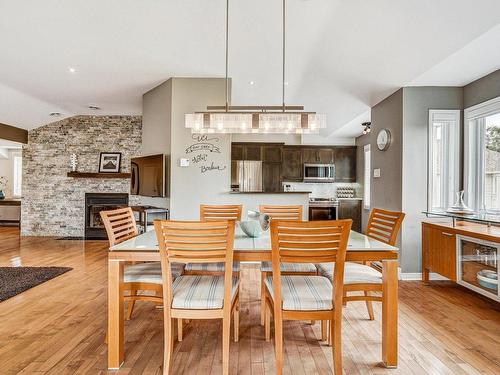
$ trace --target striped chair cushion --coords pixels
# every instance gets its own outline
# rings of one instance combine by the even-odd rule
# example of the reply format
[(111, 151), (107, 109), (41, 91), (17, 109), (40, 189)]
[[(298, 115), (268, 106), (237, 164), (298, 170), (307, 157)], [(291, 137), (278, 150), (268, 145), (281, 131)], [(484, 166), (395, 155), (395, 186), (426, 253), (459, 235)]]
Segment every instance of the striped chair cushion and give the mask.
[[(382, 284), (382, 274), (370, 266), (357, 263), (345, 262), (344, 281), (345, 285), (365, 283), (378, 284)], [(333, 280), (334, 270), (334, 263), (322, 263), (320, 264), (316, 264), (319, 274), (326, 277), (331, 280)]]
[[(131, 282), (138, 282), (158, 284), (162, 284), (162, 279), (161, 262), (149, 262), (147, 263), (141, 263), (125, 267), (124, 274), (124, 282), (128, 283)], [(173, 279), (179, 277), (182, 273), (184, 268), (184, 264), (176, 263), (172, 265), (172, 273)]]
[[(172, 308), (183, 309), (218, 309), (223, 307), (224, 293), (224, 276), (194, 275), (184, 275), (175, 279), (173, 286), (173, 297)], [(239, 277), (233, 277), (232, 281), (231, 300), (233, 299), (238, 289), (239, 281)]]
[[(332, 299), (332, 284), (328, 279), (322, 276), (290, 275), (281, 276), (282, 294), (282, 306), (284, 310), (299, 311), (331, 310), (333, 306)], [(273, 281), (272, 276), (268, 276), (265, 281), (266, 287), (274, 299), (273, 286)]]
[[(210, 272), (224, 272), (225, 267), (225, 263), (188, 263), (185, 267), (186, 272), (187, 271)], [(240, 263), (238, 262), (233, 262), (233, 272), (239, 272), (240, 268)]]
[[(311, 263), (281, 263), (281, 272), (301, 272), (316, 273), (317, 271), (316, 266)], [(261, 267), (261, 272), (272, 272), (272, 262), (262, 262)]]

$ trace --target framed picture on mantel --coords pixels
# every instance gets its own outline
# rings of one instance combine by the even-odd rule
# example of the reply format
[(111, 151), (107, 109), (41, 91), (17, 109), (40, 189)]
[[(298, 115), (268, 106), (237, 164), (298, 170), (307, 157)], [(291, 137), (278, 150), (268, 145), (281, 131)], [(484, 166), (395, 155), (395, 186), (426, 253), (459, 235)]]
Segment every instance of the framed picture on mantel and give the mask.
[(119, 173), (120, 171), (121, 157), (121, 153), (117, 152), (107, 153), (101, 152), (100, 155), (99, 169), (99, 173)]

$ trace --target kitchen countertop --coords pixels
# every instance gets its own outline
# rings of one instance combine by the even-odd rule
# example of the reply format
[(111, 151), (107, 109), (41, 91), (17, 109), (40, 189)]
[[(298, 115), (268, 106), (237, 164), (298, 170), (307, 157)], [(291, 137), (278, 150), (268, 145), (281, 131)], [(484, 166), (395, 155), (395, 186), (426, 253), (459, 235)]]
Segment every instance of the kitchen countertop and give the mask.
[(253, 192), (241, 191), (243, 192), (237, 191), (230, 191), (229, 194), (309, 194), (312, 192), (308, 191), (289, 191), (271, 192)]
[(349, 198), (338, 198), (336, 199), (340, 201), (345, 200), (363, 200), (363, 198), (359, 197), (353, 197)]

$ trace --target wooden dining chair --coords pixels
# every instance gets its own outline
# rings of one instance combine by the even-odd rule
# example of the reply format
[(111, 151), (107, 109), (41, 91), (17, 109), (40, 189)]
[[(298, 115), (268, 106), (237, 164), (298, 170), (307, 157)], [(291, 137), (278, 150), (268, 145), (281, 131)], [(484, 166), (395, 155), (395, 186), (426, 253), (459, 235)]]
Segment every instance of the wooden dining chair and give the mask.
[[(292, 221), (271, 221), (272, 258), (273, 274), (265, 279), (266, 290), (265, 295), (266, 305), (265, 328), (266, 341), (270, 340), (270, 315), (274, 316), (276, 363), (276, 372), (281, 375), (283, 366), (283, 320), (325, 320), (330, 321), (331, 337), (333, 337), (333, 369), (335, 374), (342, 374), (342, 358), (341, 335), (343, 286), (344, 277), (343, 273), (347, 247), (352, 220), (339, 220), (302, 222)], [(298, 263), (313, 262), (321, 259), (321, 263), (336, 262), (335, 280), (333, 284), (325, 277), (318, 275), (281, 275), (281, 263)]]
[[(302, 221), (303, 217), (303, 205), (259, 205), (259, 212), (270, 216), (272, 220), (281, 220)], [(283, 263), (281, 266), (281, 274), (309, 275), (313, 275), (317, 274), (316, 266), (312, 263)], [(261, 325), (264, 325), (265, 313), (265, 300), (264, 296), (265, 292), (265, 279), (272, 274), (272, 262), (261, 262), (261, 274)]]
[[(135, 303), (138, 300), (155, 302), (161, 304), (162, 302), (162, 281), (161, 266), (160, 262), (149, 262), (143, 263), (127, 265), (124, 270), (124, 290), (130, 293), (123, 298), (128, 303), (126, 319), (129, 320), (132, 315)], [(128, 207), (113, 210), (101, 211), (100, 215), (107, 233), (110, 247), (134, 237), (138, 235), (137, 227), (132, 209)], [(182, 273), (182, 264), (178, 264), (174, 268), (173, 276), (176, 277)], [(154, 291), (156, 295), (150, 295), (140, 294), (141, 291)]]
[[(240, 221), (242, 213), (242, 205), (200, 205), (200, 221), (205, 222), (225, 220)], [(199, 275), (206, 275), (219, 274), (223, 275), (225, 271), (224, 263), (221, 262), (217, 263), (190, 263), (185, 266), (184, 274)], [(233, 264), (233, 272), (238, 273), (240, 265), (238, 261)]]
[(200, 221), (215, 221), (226, 220), (241, 221), (242, 211), (242, 205), (211, 205), (202, 204), (200, 207)]
[[(382, 297), (372, 295), (372, 291), (382, 293), (382, 273), (376, 269), (368, 262), (360, 263), (346, 262), (344, 274), (345, 274), (344, 301), (346, 303), (350, 301), (365, 301), (370, 320), (374, 320), (372, 301), (382, 302)], [(367, 226), (366, 235), (380, 241), (393, 246), (396, 244), (398, 234), (405, 215), (404, 213), (373, 208), (371, 212)], [(332, 280), (336, 269), (334, 265), (330, 264), (316, 264), (318, 269), (318, 273)], [(348, 292), (363, 292), (363, 295), (349, 295)]]
[[(158, 220), (154, 222), (159, 245), (163, 275), (164, 335), (164, 357), (163, 372), (168, 375), (171, 370), (174, 341), (172, 319), (222, 319), (222, 352), (223, 374), (229, 374), (229, 351), (231, 316), (234, 316), (234, 339), (238, 342), (239, 308), (239, 277), (233, 275), (231, 268), (233, 260), (234, 231), (235, 225), (234, 221), (192, 222)], [(201, 263), (222, 262), (226, 265), (224, 275), (181, 275), (172, 282), (172, 266), (174, 262), (189, 263)]]
[(259, 205), (259, 212), (265, 214), (270, 215), (271, 219), (278, 220), (286, 220), (303, 221), (303, 205)]

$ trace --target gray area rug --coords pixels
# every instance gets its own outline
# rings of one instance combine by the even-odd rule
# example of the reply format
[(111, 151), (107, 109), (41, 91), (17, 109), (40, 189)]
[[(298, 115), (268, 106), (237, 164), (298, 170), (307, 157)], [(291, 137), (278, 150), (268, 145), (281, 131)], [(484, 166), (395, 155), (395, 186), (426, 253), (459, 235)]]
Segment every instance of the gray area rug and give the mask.
[(69, 267), (0, 267), (0, 302), (8, 299), (29, 289), (45, 282), (73, 269)]

